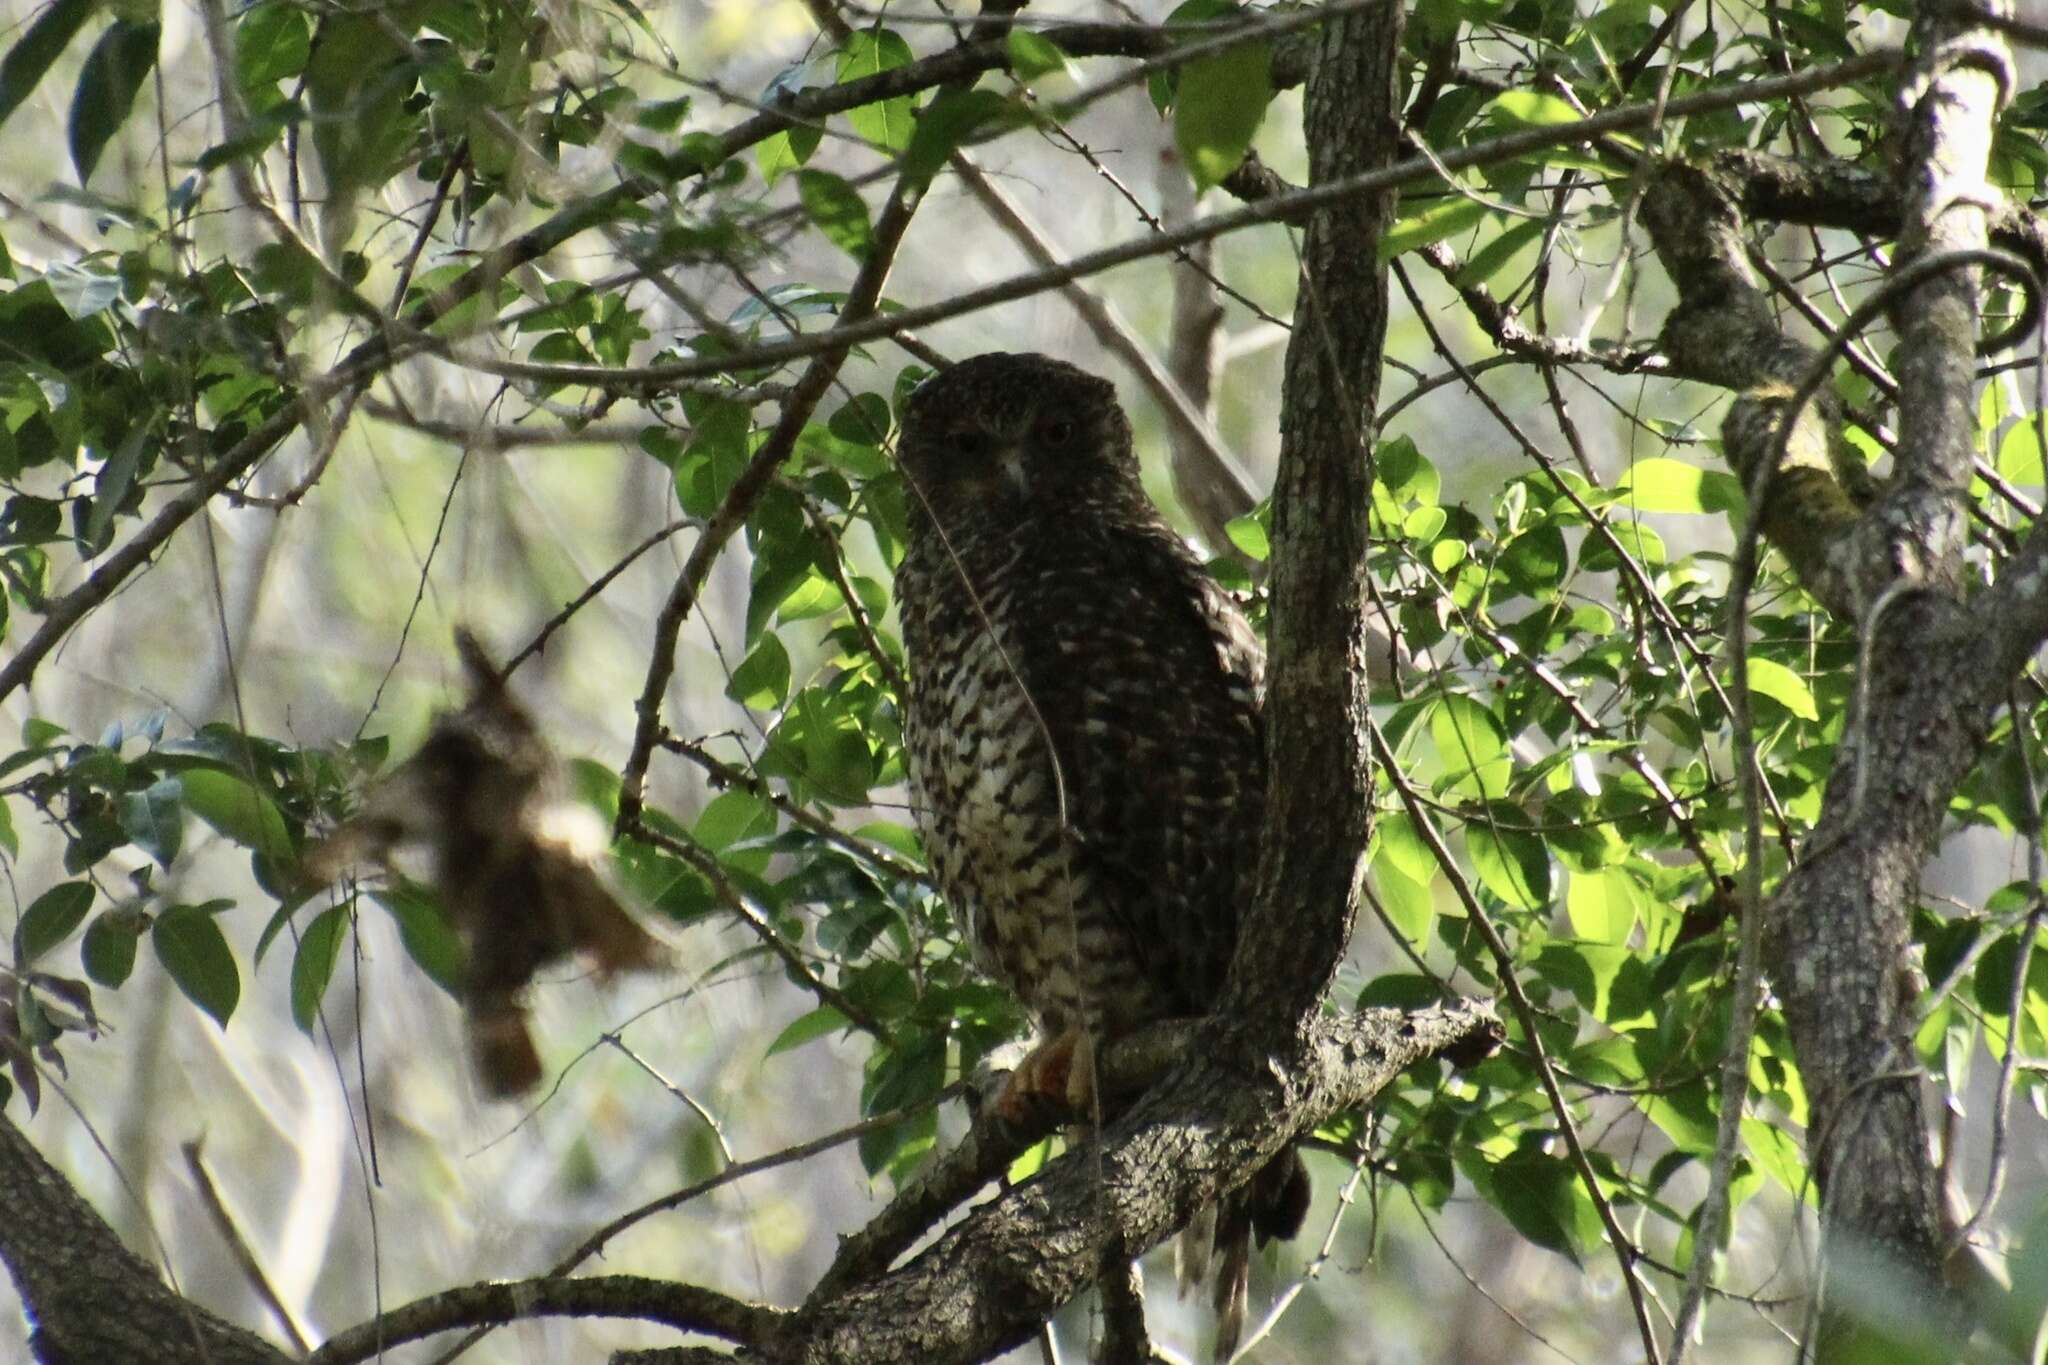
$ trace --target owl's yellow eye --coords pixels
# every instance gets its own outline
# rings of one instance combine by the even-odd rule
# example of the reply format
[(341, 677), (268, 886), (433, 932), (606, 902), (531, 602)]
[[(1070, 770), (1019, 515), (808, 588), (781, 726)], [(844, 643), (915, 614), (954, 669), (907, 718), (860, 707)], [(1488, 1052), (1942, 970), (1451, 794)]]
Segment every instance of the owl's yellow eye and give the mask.
[(1073, 438), (1075, 431), (1073, 422), (1063, 417), (1052, 417), (1043, 420), (1036, 426), (1035, 433), (1040, 443), (1046, 446), (1057, 448), (1066, 446)]

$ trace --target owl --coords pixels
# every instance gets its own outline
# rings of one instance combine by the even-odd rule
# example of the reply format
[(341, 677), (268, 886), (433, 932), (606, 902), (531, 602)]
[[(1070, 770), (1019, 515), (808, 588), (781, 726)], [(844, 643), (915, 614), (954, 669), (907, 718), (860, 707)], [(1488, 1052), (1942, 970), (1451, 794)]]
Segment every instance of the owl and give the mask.
[[(1098, 1105), (1091, 1064), (1096, 1047), (1159, 1019), (1207, 1014), (1221, 990), (1255, 872), (1265, 793), (1261, 642), (1143, 492), (1129, 424), (1108, 382), (1042, 354), (986, 354), (956, 364), (920, 386), (906, 402), (898, 451), (910, 509), (905, 550), (896, 581), (909, 674), (904, 736), (912, 797), (934, 877), (984, 968), (1015, 991), (1040, 1024), (1043, 1038), (1012, 1077), (1005, 1105), (1047, 1094), (1086, 1114)], [(1215, 1268), (1219, 1360), (1233, 1350), (1244, 1319), (1251, 1238), (1292, 1237), (1307, 1210), (1308, 1175), (1292, 1148), (1198, 1219), (1182, 1240), (1183, 1272)]]

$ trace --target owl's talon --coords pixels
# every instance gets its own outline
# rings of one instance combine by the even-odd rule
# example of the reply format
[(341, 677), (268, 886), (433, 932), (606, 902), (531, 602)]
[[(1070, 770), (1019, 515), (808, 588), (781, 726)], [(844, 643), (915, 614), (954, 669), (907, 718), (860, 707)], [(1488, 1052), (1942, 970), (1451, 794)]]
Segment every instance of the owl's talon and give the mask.
[(1092, 1113), (1094, 1098), (1093, 1048), (1079, 1027), (1070, 1027), (1036, 1045), (1008, 1076), (993, 1105), (998, 1120), (1015, 1127), (1030, 1127), (1033, 1120), (1049, 1116), (1068, 1118)]

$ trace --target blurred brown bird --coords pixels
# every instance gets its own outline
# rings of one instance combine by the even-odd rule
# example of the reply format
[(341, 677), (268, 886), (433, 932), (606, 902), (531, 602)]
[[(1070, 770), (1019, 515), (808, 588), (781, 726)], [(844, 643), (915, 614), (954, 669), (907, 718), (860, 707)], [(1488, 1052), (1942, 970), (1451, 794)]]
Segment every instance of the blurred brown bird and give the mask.
[(359, 812), (306, 855), (309, 879), (324, 885), (353, 863), (372, 862), (391, 870), (394, 856), (409, 845), (425, 849), (431, 861), (429, 879), (466, 949), (462, 996), (473, 1063), (484, 1089), (496, 1098), (516, 1095), (539, 1083), (543, 1068), (529, 1028), (523, 993), (538, 971), (575, 953), (586, 956), (601, 976), (659, 964), (662, 949), (623, 908), (599, 869), (605, 831), (589, 812), (563, 799), (557, 762), (528, 713), (512, 698), (501, 675), (471, 632), (459, 630), (455, 638), (472, 693), (464, 706), (437, 716), (421, 749), (370, 789)]

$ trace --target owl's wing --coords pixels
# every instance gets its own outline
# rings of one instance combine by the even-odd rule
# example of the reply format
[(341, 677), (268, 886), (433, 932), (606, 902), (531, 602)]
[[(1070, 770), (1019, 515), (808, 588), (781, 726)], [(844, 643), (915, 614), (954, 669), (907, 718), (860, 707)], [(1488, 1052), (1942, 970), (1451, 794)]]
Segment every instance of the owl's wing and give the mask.
[(1106, 917), (1120, 930), (1134, 969), (1181, 1013), (1205, 1012), (1222, 982), (1255, 866), (1264, 799), (1264, 745), (1259, 713), (1263, 650), (1242, 616), (1163, 527), (1119, 532), (1105, 547), (1079, 547), (1094, 573), (1076, 577), (1088, 590), (1063, 602), (1040, 602), (1022, 671), (1060, 762), (1070, 826)]

